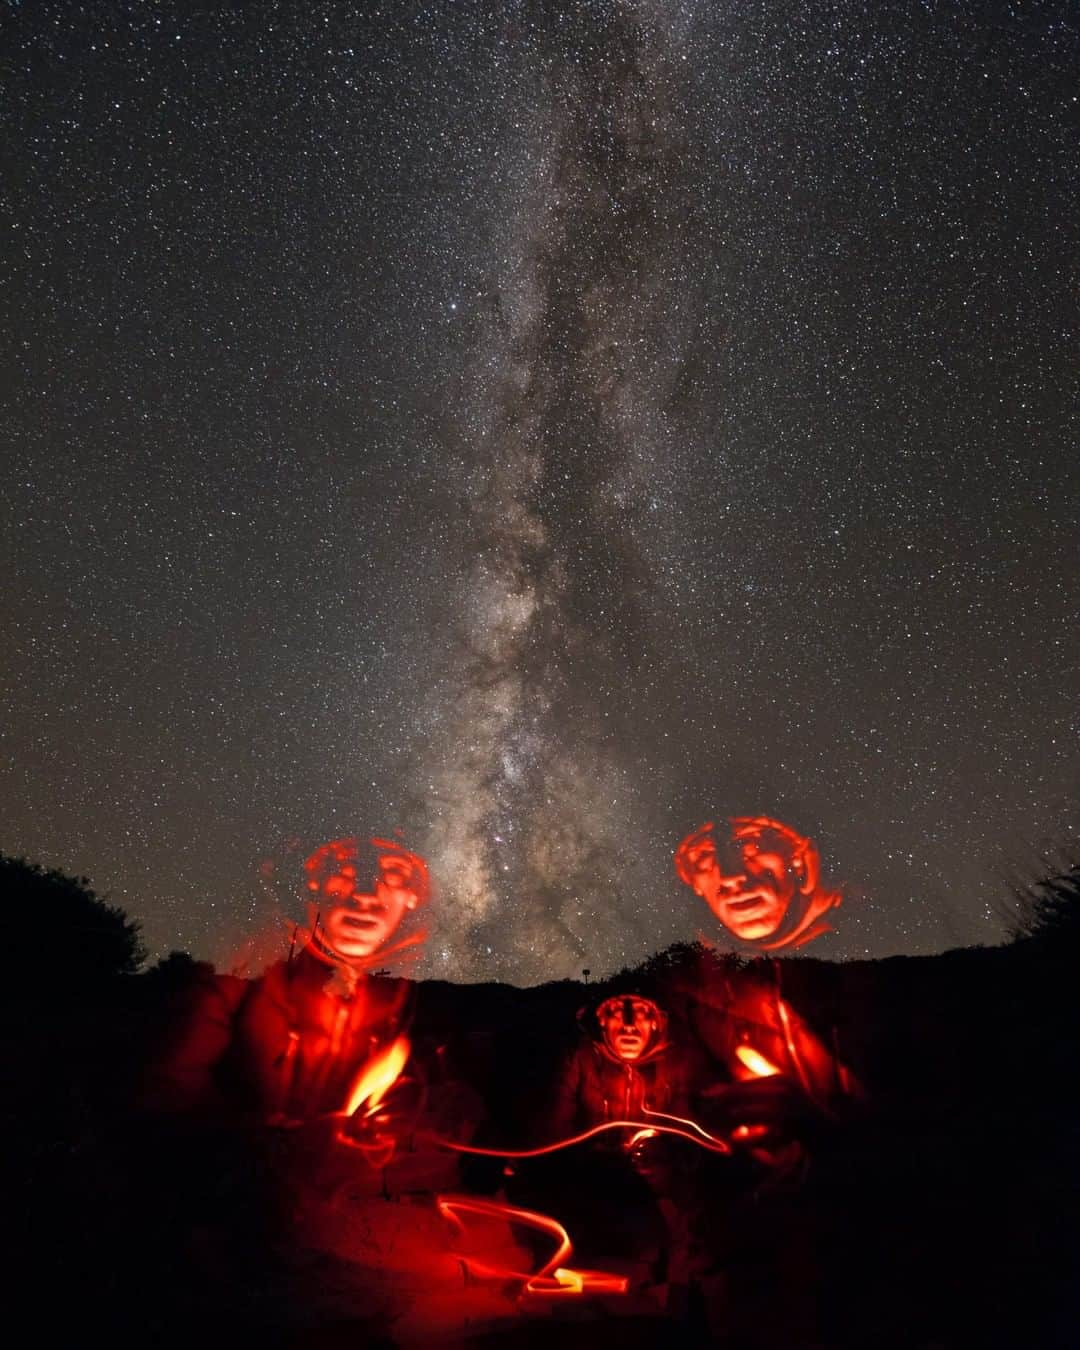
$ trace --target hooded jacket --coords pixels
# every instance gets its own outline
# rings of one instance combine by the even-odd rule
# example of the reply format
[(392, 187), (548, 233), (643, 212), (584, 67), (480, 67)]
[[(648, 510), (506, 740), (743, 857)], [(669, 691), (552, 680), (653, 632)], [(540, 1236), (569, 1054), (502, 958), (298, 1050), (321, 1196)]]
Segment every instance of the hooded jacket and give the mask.
[(636, 1060), (623, 1060), (613, 1053), (599, 1034), (585, 1029), (587, 1022), (583, 1017), (583, 1039), (563, 1065), (545, 1126), (546, 1142), (555, 1142), (609, 1121), (625, 1120), (646, 1125), (650, 1123), (646, 1110), (683, 1117), (694, 1116), (700, 1093), (708, 1083), (706, 1059), (697, 1051), (668, 1039), (666, 1022), (657, 1029), (654, 1043)]
[(344, 1109), (351, 1087), (366, 1063), (403, 1031), (408, 1021), (410, 987), (406, 981), (358, 975), (327, 962), (309, 946), (293, 962), (278, 962), (255, 980), (215, 975), (199, 986), (172, 1040), (154, 1066), (143, 1104), (161, 1111), (219, 1117), (304, 1120)]
[(861, 1089), (853, 1074), (782, 995), (776, 962), (755, 961), (741, 966), (705, 947), (690, 950), (687, 961), (669, 974), (666, 994), (712, 1062), (734, 1082), (754, 1082), (762, 1066), (784, 1079), (808, 1104), (828, 1115), (861, 1098)]

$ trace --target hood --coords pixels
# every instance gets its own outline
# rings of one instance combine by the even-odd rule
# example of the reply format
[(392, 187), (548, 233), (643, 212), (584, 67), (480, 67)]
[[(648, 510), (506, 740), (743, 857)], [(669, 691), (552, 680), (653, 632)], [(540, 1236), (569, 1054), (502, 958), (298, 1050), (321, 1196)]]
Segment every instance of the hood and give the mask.
[[(630, 991), (607, 996), (580, 1009), (577, 1015), (582, 1034), (591, 1041), (594, 1048), (603, 1058), (618, 1066), (635, 1068), (651, 1063), (663, 1055), (670, 1045), (668, 1034), (668, 1016), (652, 998), (636, 992)], [(608, 1002), (625, 998), (648, 1003), (655, 1013), (656, 1029), (643, 1054), (635, 1060), (626, 1060), (614, 1053), (608, 1046), (598, 1021), (599, 1010)]]

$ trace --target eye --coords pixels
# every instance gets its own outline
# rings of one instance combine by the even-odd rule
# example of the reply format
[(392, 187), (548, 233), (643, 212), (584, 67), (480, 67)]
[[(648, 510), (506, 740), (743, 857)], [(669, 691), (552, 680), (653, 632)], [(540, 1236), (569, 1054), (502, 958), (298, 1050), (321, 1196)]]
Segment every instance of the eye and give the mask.
[(378, 879), (388, 886), (397, 889), (404, 888), (408, 882), (408, 871), (396, 863), (385, 863), (380, 866)]

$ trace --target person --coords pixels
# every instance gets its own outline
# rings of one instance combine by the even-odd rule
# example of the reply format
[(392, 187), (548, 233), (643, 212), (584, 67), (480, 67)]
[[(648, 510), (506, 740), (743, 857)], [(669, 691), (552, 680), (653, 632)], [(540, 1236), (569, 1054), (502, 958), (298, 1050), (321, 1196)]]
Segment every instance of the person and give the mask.
[(797, 1009), (782, 987), (783, 970), (781, 961), (750, 961), (700, 944), (689, 948), (663, 974), (663, 997), (685, 1028), (689, 1040), (706, 1055), (708, 1084), (699, 1095), (700, 1121), (712, 1132), (720, 1135), (764, 1167), (769, 1184), (783, 1178), (791, 1179), (803, 1169), (815, 1145), (838, 1124), (858, 1114), (865, 1099), (860, 1081), (840, 1056), (835, 1033), (823, 1037)]
[(676, 875), (701, 898), (738, 949), (752, 953), (788, 952), (807, 947), (834, 930), (829, 918), (842, 901), (841, 892), (822, 885), (819, 853), (813, 841), (778, 820), (762, 816), (732, 818), (724, 832), (709, 821), (685, 836), (674, 853)]
[[(684, 948), (663, 973), (662, 998), (709, 1060), (711, 1083), (700, 1093), (699, 1120), (712, 1134), (727, 1139), (734, 1149), (728, 1174), (712, 1168), (694, 1195), (689, 1249), (704, 1251), (727, 1293), (710, 1304), (710, 1320), (751, 1343), (815, 1344), (816, 1288), (822, 1277), (821, 1199), (847, 1170), (847, 1147), (865, 1114), (864, 1090), (842, 1057), (837, 1029), (823, 1025), (820, 1005), (810, 1020), (797, 1008), (799, 983), (781, 960), (751, 960), (699, 944)], [(785, 1300), (776, 1301), (777, 1286), (785, 1288)]]
[[(147, 1110), (230, 1123), (289, 1125), (350, 1112), (345, 1134), (366, 1135), (367, 1145), (378, 1153), (392, 1146), (392, 1095), (400, 1102), (415, 1092), (415, 1080), (402, 1071), (412, 1002), (407, 981), (373, 974), (375, 965), (411, 951), (423, 940), (415, 919), (430, 897), (430, 880), (425, 860), (399, 842), (375, 837), (335, 839), (315, 850), (305, 863), (308, 910), (307, 929), (297, 930), (289, 953), (253, 980), (214, 974), (200, 983), (183, 1018), (151, 1068), (141, 1103)], [(380, 1064), (388, 1075), (399, 1070), (392, 1089), (364, 1090), (363, 1074)]]
[(379, 973), (387, 962), (417, 950), (423, 937), (419, 922), (431, 892), (425, 860), (394, 838), (335, 838), (315, 850), (305, 862), (306, 924), (295, 930), (289, 949), (252, 979), (214, 973), (211, 967), (196, 968), (196, 976), (142, 1077), (133, 1150), (143, 1175), (155, 1175), (156, 1256), (143, 1273), (168, 1307), (178, 1287), (198, 1292), (169, 1333), (186, 1342), (209, 1322), (246, 1331), (254, 1315), (277, 1322), (316, 1294), (298, 1260), (302, 1252), (318, 1251), (330, 1270), (345, 1269), (354, 1252), (338, 1248), (341, 1206), (376, 1223), (393, 1217), (383, 1198), (389, 1168), (411, 1165), (412, 1144), (426, 1099), (425, 1076), (409, 1043), (413, 1003), (411, 983)]
[(547, 1108), (538, 1113), (528, 1134), (541, 1156), (526, 1156), (506, 1172), (505, 1191), (511, 1202), (554, 1215), (572, 1236), (576, 1261), (608, 1269), (612, 1265), (665, 1298), (672, 1280), (684, 1282), (693, 1194), (704, 1155), (691, 1138), (663, 1133), (666, 1125), (691, 1132), (701, 1092), (709, 1083), (706, 1057), (673, 1026), (662, 1006), (637, 989), (623, 987), (578, 1011), (578, 1042), (564, 1055), (546, 1096)]
[(597, 1125), (620, 1120), (649, 1125), (648, 1111), (686, 1118), (693, 1111), (697, 1092), (704, 1086), (705, 1062), (695, 1051), (669, 1037), (669, 1018), (654, 1001), (637, 993), (623, 992), (606, 997), (594, 1010), (579, 1014), (584, 1036), (563, 1067), (553, 1098), (553, 1108), (544, 1125), (551, 1142), (585, 1131)]

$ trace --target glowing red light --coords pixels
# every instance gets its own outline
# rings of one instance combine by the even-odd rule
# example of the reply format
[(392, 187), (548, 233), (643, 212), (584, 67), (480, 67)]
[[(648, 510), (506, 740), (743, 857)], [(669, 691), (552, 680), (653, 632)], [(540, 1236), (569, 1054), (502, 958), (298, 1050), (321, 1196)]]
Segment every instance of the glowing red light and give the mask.
[(458, 1152), (501, 1158), (527, 1158), (543, 1156), (586, 1141), (610, 1130), (631, 1130), (639, 1137), (644, 1129), (654, 1134), (663, 1134), (685, 1139), (712, 1152), (728, 1154), (732, 1151), (727, 1142), (710, 1134), (694, 1121), (643, 1109), (651, 1124), (646, 1127), (641, 1120), (620, 1120), (604, 1122), (576, 1135), (530, 1149), (485, 1148), (444, 1139), (438, 1141), (444, 1146)]
[(469, 1214), (503, 1220), (539, 1231), (553, 1238), (556, 1244), (554, 1252), (538, 1271), (531, 1273), (491, 1266), (470, 1257), (465, 1264), (476, 1274), (502, 1280), (516, 1280), (522, 1282), (522, 1293), (547, 1297), (580, 1296), (586, 1294), (625, 1294), (629, 1283), (626, 1277), (600, 1271), (572, 1269), (564, 1264), (572, 1254), (572, 1244), (566, 1229), (553, 1218), (533, 1211), (516, 1208), (499, 1202), (464, 1196), (438, 1196), (437, 1203), (440, 1213), (463, 1234), (467, 1230), (460, 1216)]
[(351, 1116), (367, 1103), (369, 1114), (380, 1104), (385, 1094), (401, 1074), (409, 1057), (410, 1045), (407, 1036), (401, 1035), (384, 1050), (365, 1065), (356, 1078), (348, 1096), (342, 1115)]
[(735, 1053), (740, 1063), (756, 1077), (767, 1077), (776, 1076), (782, 1073), (780, 1069), (751, 1046), (743, 1044), (737, 1047)]

